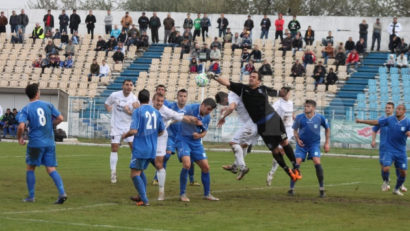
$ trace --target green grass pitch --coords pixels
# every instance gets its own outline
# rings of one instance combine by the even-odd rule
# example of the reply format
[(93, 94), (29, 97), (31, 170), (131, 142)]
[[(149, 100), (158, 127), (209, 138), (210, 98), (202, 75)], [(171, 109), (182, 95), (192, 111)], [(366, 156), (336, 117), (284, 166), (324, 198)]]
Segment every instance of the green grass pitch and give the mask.
[[(202, 201), (203, 187), (187, 186), (187, 193), (192, 202), (186, 203), (178, 201), (180, 164), (173, 155), (168, 163), (166, 189), (166, 200), (161, 202), (156, 201), (157, 187), (149, 184), (147, 189), (151, 207), (137, 207), (129, 200), (129, 196), (137, 194), (129, 177), (130, 150), (124, 147), (120, 150), (117, 174), (119, 182), (114, 185), (110, 183), (109, 156), (110, 148), (104, 147), (57, 145), (58, 170), (63, 179), (69, 197), (64, 205), (54, 205), (57, 195), (57, 190), (42, 166), (36, 170), (36, 203), (24, 203), (20, 201), (27, 195), (25, 179), (25, 148), (15, 143), (0, 143), (0, 230), (236, 230), (398, 230), (410, 230), (410, 198), (408, 194), (403, 197), (394, 196), (391, 192), (380, 192), (381, 181), (378, 160), (370, 159), (323, 157), (322, 162), (325, 176), (326, 198), (319, 198), (317, 181), (314, 168), (311, 161), (302, 164), (303, 179), (297, 183), (294, 197), (287, 196), (289, 179), (281, 169), (277, 171), (271, 187), (265, 185), (266, 176), (272, 161), (271, 155), (251, 153), (246, 159), (251, 172), (238, 182), (234, 175), (221, 169), (221, 165), (231, 163), (234, 155), (228, 152), (207, 152), (211, 168), (211, 190), (213, 195), (222, 199), (218, 202)], [(150, 165), (146, 172), (149, 183), (154, 173), (154, 168)], [(195, 174), (196, 180), (200, 182), (200, 169), (196, 165)], [(393, 187), (396, 178), (393, 170), (391, 176)]]

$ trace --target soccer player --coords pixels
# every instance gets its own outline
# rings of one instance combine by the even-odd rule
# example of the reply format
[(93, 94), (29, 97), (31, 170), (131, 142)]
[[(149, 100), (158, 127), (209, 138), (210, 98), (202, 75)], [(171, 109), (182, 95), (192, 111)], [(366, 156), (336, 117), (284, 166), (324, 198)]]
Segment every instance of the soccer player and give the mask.
[[(284, 124), (283, 124), (282, 120), (270, 104), (269, 105), (268, 96), (275, 97), (284, 95), (283, 89), (279, 92), (271, 88), (261, 85), (262, 77), (256, 70), (250, 74), (249, 80), (249, 84), (245, 85), (241, 83), (235, 83), (226, 79), (219, 78), (217, 75), (208, 74), (210, 78), (213, 78), (220, 83), (242, 98), (242, 100), (251, 118), (258, 128), (258, 133), (262, 138), (267, 146), (271, 151), (275, 159), (278, 163), (290, 177), (294, 181), (301, 179), (302, 177), (298, 168), (297, 167), (294, 153), (292, 148), (288, 142)], [(285, 162), (279, 148), (279, 144), (282, 146), (284, 151), (291, 162), (292, 162), (294, 169), (290, 169)]]
[[(161, 84), (160, 84), (156, 86), (155, 90), (157, 94), (160, 94), (164, 96), (165, 98), (166, 96), (166, 90), (167, 92), (165, 85)], [(168, 107), (170, 107), (171, 102), (169, 102), (169, 101), (165, 99), (164, 101), (164, 105)]]
[(236, 180), (240, 180), (249, 172), (249, 168), (247, 167), (244, 159), (248, 152), (248, 147), (256, 143), (258, 137), (257, 128), (256, 124), (252, 121), (240, 97), (232, 92), (227, 93), (223, 92), (218, 92), (215, 97), (217, 103), (228, 107), (224, 111), (222, 116), (218, 122), (218, 127), (221, 127), (225, 122), (226, 117), (230, 115), (235, 109), (238, 115), (239, 121), (242, 125), (240, 129), (235, 133), (230, 143), (229, 143), (234, 153), (235, 159), (234, 164), (230, 165), (225, 165), (221, 167), (226, 170), (230, 171), (233, 173), (237, 173), (239, 168), (239, 173)]
[(35, 176), (35, 168), (38, 166), (44, 165), (48, 174), (53, 180), (58, 190), (59, 195), (55, 204), (63, 204), (67, 199), (67, 195), (65, 192), (63, 182), (59, 174), (56, 169), (57, 165), (55, 149), (53, 126), (57, 125), (63, 121), (63, 117), (57, 109), (50, 103), (39, 100), (40, 96), (40, 93), (38, 84), (31, 84), (26, 87), (25, 92), (31, 102), (23, 108), (18, 115), (18, 120), (19, 124), (17, 133), (19, 144), (25, 145), (23, 134), (27, 122), (29, 129), (29, 142), (27, 146), (26, 159), (27, 168), (26, 175), (26, 179), (28, 190), (28, 197), (22, 201), (27, 202), (35, 202), (35, 185), (36, 181)]
[(204, 189), (204, 199), (212, 201), (220, 200), (210, 194), (210, 179), (209, 166), (206, 154), (202, 144), (201, 139), (206, 135), (210, 119), (210, 114), (216, 106), (216, 102), (211, 98), (207, 98), (200, 104), (190, 104), (185, 107), (185, 115), (193, 116), (197, 118), (202, 122), (201, 126), (193, 125), (182, 121), (180, 133), (177, 136), (177, 148), (179, 160), (182, 162), (183, 167), (180, 174), (180, 200), (184, 202), (188, 202), (190, 201), (186, 194), (186, 189), (188, 172), (192, 162), (193, 161), (198, 164), (202, 171), (201, 178)]
[[(197, 117), (184, 115), (184, 113), (179, 113), (175, 111), (170, 109), (164, 105), (164, 101), (165, 97), (157, 92), (152, 99), (154, 108), (160, 112), (161, 116), (166, 127), (173, 121), (182, 121), (193, 124), (199, 125), (203, 124), (196, 118)], [(158, 136), (157, 149), (155, 160), (155, 166), (157, 170), (158, 183), (159, 187), (159, 193), (158, 200), (164, 200), (165, 194), (164, 190), (166, 175), (166, 171), (163, 165), (164, 159), (166, 152), (168, 136), (167, 130), (164, 130), (164, 132), (162, 135)]]
[[(320, 160), (321, 153), (320, 152), (320, 127), (322, 126), (325, 130), (326, 140), (325, 138), (324, 150), (326, 153), (329, 151), (330, 133), (330, 128), (327, 121), (324, 116), (320, 114), (315, 112), (316, 106), (316, 102), (309, 99), (305, 101), (304, 109), (304, 113), (297, 115), (293, 125), (294, 132), (294, 136), (296, 141), (296, 164), (299, 169), (300, 164), (307, 159), (311, 159), (313, 161), (316, 171), (316, 175), (319, 183), (319, 187), (320, 197), (325, 197), (323, 169)], [(294, 189), (295, 181), (290, 181), (290, 189), (288, 192), (289, 195), (294, 195)]]
[(134, 111), (132, 117), (132, 122), (130, 126), (130, 130), (121, 136), (125, 139), (130, 136), (134, 136), (132, 151), (132, 156), (130, 164), (131, 174), (131, 178), (135, 187), (139, 194), (139, 198), (136, 203), (137, 206), (148, 206), (149, 204), (146, 192), (146, 180), (144, 172), (150, 162), (155, 158), (157, 149), (157, 142), (158, 136), (162, 135), (165, 129), (165, 127), (160, 112), (148, 104), (150, 99), (149, 92), (144, 89), (139, 92), (138, 96), (141, 106)]
[(410, 119), (405, 116), (406, 112), (406, 108), (405, 105), (398, 105), (396, 109), (395, 115), (383, 119), (375, 120), (364, 120), (356, 119), (356, 123), (362, 123), (375, 126), (379, 126), (380, 128), (387, 127), (387, 133), (386, 141), (384, 145), (384, 150), (386, 151), (383, 155), (382, 159), (383, 171), (383, 181), (389, 181), (389, 176), (390, 175), (386, 174), (389, 170), (393, 162), (394, 162), (396, 168), (398, 168), (400, 173), (397, 180), (393, 194), (403, 196), (403, 192), (400, 192), (400, 188), (405, 181), (407, 169), (407, 162), (406, 143), (407, 139), (410, 135)]
[[(133, 87), (133, 82), (128, 79), (123, 81), (122, 91), (118, 91), (114, 92), (109, 96), (105, 102), (105, 107), (107, 111), (111, 112), (111, 130), (110, 134), (111, 138), (111, 150), (110, 159), (111, 179), (111, 183), (116, 183), (117, 179), (116, 168), (118, 160), (118, 150), (121, 143), (121, 136), (128, 131), (131, 123), (132, 116), (133, 110), (137, 108), (139, 104), (137, 97), (132, 93)], [(128, 143), (131, 150), (132, 148), (133, 137), (131, 136), (126, 139), (122, 140)]]

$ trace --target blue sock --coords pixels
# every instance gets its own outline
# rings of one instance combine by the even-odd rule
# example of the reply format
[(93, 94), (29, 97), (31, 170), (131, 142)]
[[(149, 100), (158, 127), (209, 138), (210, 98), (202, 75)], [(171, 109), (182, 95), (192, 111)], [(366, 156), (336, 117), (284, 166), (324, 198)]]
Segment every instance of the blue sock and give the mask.
[(388, 171), (386, 172), (382, 171), (382, 175), (383, 181), (388, 182), (389, 182), (389, 176), (390, 172)]
[(50, 176), (53, 180), (58, 190), (59, 194), (60, 195), (64, 195), (65, 193), (63, 182), (58, 172), (56, 171), (54, 171), (49, 174)]
[(146, 195), (145, 183), (144, 182), (141, 176), (136, 176), (132, 178), (133, 184), (134, 182), (134, 186), (138, 192), (142, 201), (145, 203), (148, 203), (148, 199)]
[(35, 192), (35, 184), (36, 182), (35, 175), (34, 171), (30, 170), (29, 170), (27, 171), (26, 172), (26, 181), (28, 189), (28, 194), (29, 198), (34, 198)]
[(290, 180), (290, 189), (293, 190), (296, 182), (292, 180)]
[(195, 181), (194, 178), (194, 164), (192, 163), (190, 168), (189, 171), (189, 179), (191, 183)]
[(167, 154), (164, 156), (163, 167), (165, 170), (166, 168), (167, 163), (171, 156), (171, 154)]
[(147, 186), (147, 182), (145, 173), (143, 172), (141, 172), (140, 176), (143, 182), (145, 187)]
[(405, 181), (406, 177), (404, 175), (404, 177), (400, 175), (399, 176), (397, 179), (397, 184), (396, 182), (395, 190), (397, 190), (402, 186)]
[(180, 175), (180, 195), (186, 194), (185, 193), (187, 182), (188, 169), (182, 168)]
[(202, 172), (201, 175), (202, 185), (203, 183), (204, 189), (204, 196), (208, 196), (210, 193), (210, 174), (209, 172), (207, 173)]

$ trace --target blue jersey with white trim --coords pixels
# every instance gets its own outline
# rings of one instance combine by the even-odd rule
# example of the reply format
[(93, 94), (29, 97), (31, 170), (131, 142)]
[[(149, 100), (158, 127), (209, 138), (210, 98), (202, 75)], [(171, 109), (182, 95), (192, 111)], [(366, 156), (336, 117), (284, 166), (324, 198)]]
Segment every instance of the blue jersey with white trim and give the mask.
[[(167, 132), (168, 130), (168, 137), (174, 138), (180, 133), (181, 129), (182, 122), (175, 122), (169, 126)], [(184, 113), (186, 112), (185, 107), (181, 109), (179, 108), (177, 103), (175, 102), (171, 102), (173, 103), (170, 103), (168, 108), (169, 108), (179, 113)]]
[(327, 121), (323, 115), (317, 113), (311, 118), (310, 119), (306, 117), (305, 113), (304, 113), (297, 115), (293, 125), (292, 127), (294, 130), (298, 130), (299, 136), (299, 137), (303, 142), (305, 145), (309, 146), (317, 144), (320, 144), (320, 128), (321, 126), (328, 130), (329, 126), (329, 125)]
[[(373, 132), (377, 133), (380, 129), (380, 141), (379, 150), (382, 151), (386, 151), (385, 144), (386, 146), (387, 138), (388, 128), (387, 126), (381, 127), (379, 126), (381, 125), (377, 125), (372, 128)], [(382, 116), (378, 119), (381, 120), (387, 118), (386, 116)]]
[(185, 113), (183, 114), (193, 116), (197, 118), (201, 121), (202, 121), (203, 126), (198, 126), (184, 122), (181, 123), (181, 129), (179, 133), (178, 134), (178, 138), (176, 139), (183, 139), (187, 141), (198, 142), (202, 141), (200, 140), (202, 139), (193, 139), (193, 133), (200, 133), (204, 131), (207, 131), (209, 123), (211, 118), (210, 115), (202, 116), (200, 114), (200, 104), (190, 104), (185, 107)]
[(395, 115), (382, 119), (379, 119), (379, 126), (382, 127), (386, 127), (388, 128), (387, 133), (387, 137), (385, 147), (387, 151), (391, 152), (402, 153), (406, 153), (406, 147), (407, 135), (406, 133), (410, 131), (410, 119), (406, 118), (406, 117), (403, 119), (399, 121)]

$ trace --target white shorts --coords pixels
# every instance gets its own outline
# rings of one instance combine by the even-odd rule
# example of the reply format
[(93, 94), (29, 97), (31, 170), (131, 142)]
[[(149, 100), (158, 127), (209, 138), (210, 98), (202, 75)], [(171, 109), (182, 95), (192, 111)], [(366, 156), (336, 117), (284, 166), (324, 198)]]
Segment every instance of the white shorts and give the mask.
[(163, 135), (158, 137), (157, 142), (157, 147), (156, 156), (159, 157), (157, 156), (161, 157), (166, 155), (166, 151), (167, 145), (168, 136), (167, 134), (163, 134)]
[[(116, 136), (111, 136), (111, 144), (121, 144), (121, 137), (123, 136), (119, 135), (114, 135)], [(129, 136), (131, 137), (128, 137), (122, 140), (123, 142), (132, 143), (134, 138), (134, 136)]]
[(235, 133), (233, 138), (232, 138), (231, 142), (239, 144), (244, 144), (251, 145), (256, 143), (258, 138), (258, 133), (256, 124), (255, 124), (252, 122), (248, 122), (243, 126)]

